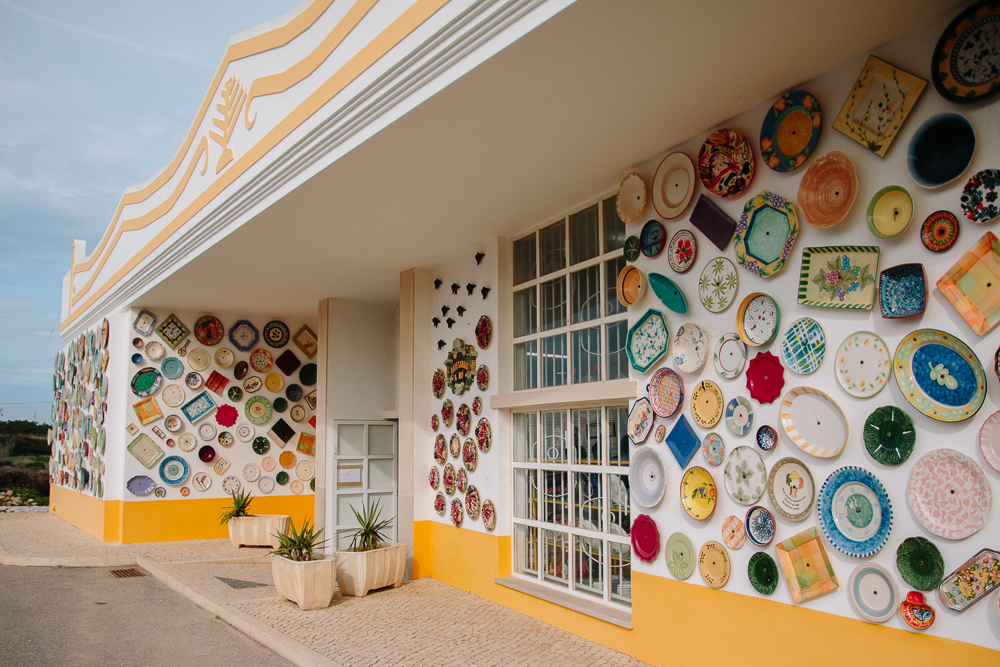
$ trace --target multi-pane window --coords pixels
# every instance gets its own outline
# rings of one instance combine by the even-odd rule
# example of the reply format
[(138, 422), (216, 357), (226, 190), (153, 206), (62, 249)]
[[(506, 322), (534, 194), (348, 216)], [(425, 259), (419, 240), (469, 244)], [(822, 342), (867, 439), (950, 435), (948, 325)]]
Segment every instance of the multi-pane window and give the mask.
[(588, 597), (628, 606), (631, 602), (631, 579), (629, 453), (627, 431), (627, 406), (601, 406), (513, 413), (514, 452), (513, 570), (517, 574)]
[(618, 216), (613, 196), (514, 241), (513, 245), (514, 309), (514, 386), (516, 390), (542, 388), (627, 378), (628, 361), (625, 351), (626, 309), (618, 302), (616, 288), (617, 275), (626, 264), (621, 251), (625, 238), (625, 226)]

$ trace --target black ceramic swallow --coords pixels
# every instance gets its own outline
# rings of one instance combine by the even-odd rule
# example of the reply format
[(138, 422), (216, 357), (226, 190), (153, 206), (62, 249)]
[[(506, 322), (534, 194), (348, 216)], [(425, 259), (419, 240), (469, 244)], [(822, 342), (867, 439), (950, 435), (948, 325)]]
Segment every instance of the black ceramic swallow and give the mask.
[(435, 290), (439, 289), (443, 282), (441, 279), (435, 279), (434, 282)]
[(481, 252), (477, 252), (475, 256), (477, 266), (481, 264), (482, 259), (485, 257), (485, 253)]
[(447, 316), (448, 313), (450, 309), (447, 305), (445, 305), (441, 307), (442, 316)]
[(446, 345), (445, 341), (441, 339), (439, 339), (437, 343), (437, 349), (439, 350), (443, 349)]
[(432, 320), (434, 326), (436, 329), (439, 325), (441, 321), (439, 318), (435, 317)]
[(457, 309), (458, 316), (461, 317), (463, 316), (467, 309), (462, 306), (458, 306)]
[(446, 323), (449, 329), (451, 329), (453, 325), (456, 321), (451, 318), (446, 319)]
[(460, 290), (460, 285), (456, 283), (452, 283), (451, 288), (452, 294), (457, 295), (459, 288)]
[(476, 284), (472, 283), (468, 283), (466, 287), (468, 295), (471, 296), (476, 288)]
[(481, 292), (483, 300), (487, 300), (486, 299), (488, 295), (492, 288), (484, 286), (481, 290)]

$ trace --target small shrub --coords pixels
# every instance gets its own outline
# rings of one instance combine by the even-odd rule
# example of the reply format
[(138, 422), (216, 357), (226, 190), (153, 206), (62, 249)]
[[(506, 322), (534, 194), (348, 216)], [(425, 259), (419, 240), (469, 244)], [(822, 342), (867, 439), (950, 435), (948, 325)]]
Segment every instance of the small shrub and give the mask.
[(245, 493), (242, 489), (233, 491), (232, 502), (230, 506), (226, 508), (219, 518), (220, 525), (226, 526), (233, 518), (245, 517), (249, 515), (249, 508), (252, 501), (252, 497), (248, 489)]
[(314, 554), (314, 550), (321, 548), (328, 540), (326, 539), (320, 540), (323, 529), (316, 532), (310, 523), (308, 518), (304, 518), (299, 531), (295, 529), (294, 522), (290, 522), (290, 530), (288, 535), (279, 533), (274, 536), (279, 539), (280, 547), (270, 553), (295, 561), (307, 561), (318, 560), (322, 555), (318, 559)]

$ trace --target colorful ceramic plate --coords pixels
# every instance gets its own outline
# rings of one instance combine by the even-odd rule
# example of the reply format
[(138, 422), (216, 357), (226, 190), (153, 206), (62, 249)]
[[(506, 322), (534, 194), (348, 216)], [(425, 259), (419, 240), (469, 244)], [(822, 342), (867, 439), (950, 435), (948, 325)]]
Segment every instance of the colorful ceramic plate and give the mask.
[(284, 380), (280, 373), (272, 372), (267, 375), (264, 380), (264, 385), (267, 390), (273, 393), (279, 393), (284, 387)]
[(482, 315), (478, 320), (474, 330), (478, 347), (483, 350), (488, 349), (492, 341), (493, 331), (491, 319), (486, 315)]
[(861, 331), (849, 335), (839, 346), (835, 361), (835, 371), (839, 384), (848, 394), (860, 398), (869, 398), (879, 393), (889, 380), (892, 361), (888, 348), (883, 339), (873, 332)]
[(717, 501), (717, 492), (715, 483), (709, 471), (702, 467), (696, 466), (687, 470), (681, 479), (680, 492), (681, 504), (685, 511), (691, 518), (701, 521), (709, 519), (714, 511)]
[(650, 448), (646, 447), (638, 450), (632, 455), (629, 471), (629, 479), (631, 483), (632, 498), (642, 507), (651, 508), (659, 504), (663, 497), (665, 490), (665, 473), (660, 457)]
[(779, 416), (784, 432), (791, 442), (805, 452), (820, 458), (831, 458), (837, 456), (845, 447), (849, 434), (848, 420), (841, 408), (830, 396), (820, 390), (809, 387), (796, 387), (786, 393), (781, 403)]
[(257, 348), (250, 354), (249, 363), (251, 368), (255, 371), (261, 373), (269, 371), (273, 364), (273, 357), (269, 351), (263, 348)]
[(226, 431), (222, 431), (217, 435), (217, 440), (221, 446), (226, 447), (231, 447), (235, 441), (234, 436), (230, 432)]
[(908, 501), (918, 521), (932, 534), (952, 540), (959, 540), (973, 535), (985, 525), (989, 517), (992, 503), (990, 484), (982, 468), (972, 459), (956, 450), (944, 448), (930, 451), (917, 460), (910, 472), (907, 493)]
[(272, 320), (265, 325), (262, 331), (264, 342), (273, 348), (280, 348), (285, 346), (289, 342), (290, 336), (290, 331), (287, 325), (283, 322), (279, 320)]
[(1000, 169), (985, 169), (974, 175), (965, 185), (961, 198), (961, 206), (966, 218), (973, 222), (982, 224), (991, 222), (1000, 217), (1000, 203), (997, 198), (1000, 193)]
[(672, 347), (672, 351), (675, 366), (680, 370), (687, 373), (697, 372), (704, 364), (708, 356), (708, 339), (706, 333), (697, 325), (690, 322), (681, 326), (675, 335)]
[(492, 428), (487, 418), (481, 418), (477, 423), (474, 430), (477, 446), (480, 452), (487, 453), (490, 451), (492, 444)]
[(673, 369), (666, 367), (662, 367), (654, 372), (647, 387), (650, 405), (657, 416), (667, 418), (673, 416), (683, 402), (684, 393), (683, 382)]
[(641, 514), (632, 520), (631, 535), (632, 552), (643, 562), (650, 563), (654, 561), (660, 550), (660, 539), (658, 529), (654, 520), (647, 515)]
[(784, 335), (781, 348), (781, 359), (789, 369), (798, 374), (807, 375), (817, 371), (825, 356), (826, 346), (825, 332), (819, 322), (809, 317), (805, 317), (794, 321)]
[(672, 575), (681, 580), (685, 580), (693, 573), (695, 566), (695, 548), (693, 543), (687, 535), (676, 531), (667, 538), (665, 549), (665, 557), (667, 561), (667, 566)]
[(474, 440), (468, 437), (463, 444), (462, 449), (462, 458), (464, 467), (471, 473), (475, 471), (478, 465), (478, 451)]
[(722, 378), (731, 379), (738, 377), (742, 372), (746, 362), (747, 354), (746, 346), (738, 334), (730, 332), (720, 337), (715, 347), (713, 359), (716, 370)]
[(856, 169), (852, 160), (845, 153), (834, 151), (815, 160), (805, 172), (800, 182), (796, 200), (806, 222), (817, 228), (827, 228), (835, 226), (844, 220), (854, 203), (859, 189)]
[(231, 367), (235, 360), (235, 356), (232, 350), (228, 348), (221, 348), (215, 352), (214, 356), (216, 364), (221, 368), (225, 369)]
[(921, 591), (930, 591), (937, 587), (942, 580), (945, 572), (944, 559), (936, 545), (928, 539), (919, 536), (907, 538), (898, 546), (896, 553), (896, 565), (899, 572), (905, 582), (914, 588)]
[(784, 370), (778, 358), (768, 351), (757, 353), (750, 363), (746, 371), (746, 387), (751, 397), (763, 405), (772, 403), (779, 397), (784, 384)]
[(862, 563), (855, 568), (850, 578), (848, 588), (849, 598), (854, 608), (865, 620), (875, 623), (884, 623), (892, 618), (896, 611), (899, 601), (899, 595), (891, 576), (886, 569), (875, 563)]
[(757, 446), (766, 452), (771, 451), (778, 442), (778, 433), (773, 427), (763, 423), (757, 430), (756, 441), (757, 439)]
[(879, 480), (870, 471), (854, 466), (846, 466), (836, 470), (827, 477), (819, 492), (817, 510), (820, 528), (830, 544), (846, 555), (858, 558), (867, 558), (881, 551), (888, 540), (892, 525), (892, 506), (886, 491)]
[(737, 436), (745, 436), (751, 429), (754, 419), (754, 410), (749, 400), (742, 396), (738, 396), (727, 403), (725, 411), (725, 423), (730, 432)]
[(910, 176), (920, 187), (934, 189), (958, 179), (970, 165), (976, 146), (976, 134), (970, 122), (961, 113), (945, 112), (931, 117), (920, 126), (910, 141), (907, 158), (907, 168)]
[[(644, 278), (641, 271), (633, 265), (628, 264), (619, 272), (616, 283), (616, 292), (619, 303), (626, 308), (630, 307), (642, 298), (645, 292), (647, 282)], [(443, 372), (442, 374), (442, 384), (443, 382)]]
[(731, 574), (731, 562), (726, 548), (721, 544), (715, 541), (707, 541), (698, 553), (698, 561), (699, 571), (704, 581), (712, 588), (723, 588), (728, 581)]
[(272, 407), (270, 401), (266, 398), (262, 396), (252, 396), (246, 403), (244, 408), (247, 419), (253, 424), (260, 425), (266, 423), (271, 416), (272, 412)]
[(679, 217), (687, 207), (693, 195), (696, 184), (696, 180), (694, 163), (686, 153), (680, 152), (675, 152), (668, 155), (662, 160), (655, 173), (651, 187), (651, 196), (653, 205), (658, 215), (668, 220)]
[(919, 263), (909, 263), (888, 268), (882, 271), (879, 278), (879, 299), (882, 318), (899, 318), (915, 316), (924, 312), (927, 300), (927, 283), (923, 265)]
[(288, 469), (292, 468), (296, 462), (296, 456), (293, 452), (289, 451), (285, 451), (280, 454), (278, 459), (279, 463), (283, 468)]
[(135, 373), (131, 380), (130, 385), (133, 394), (140, 397), (152, 396), (159, 388), (162, 381), (162, 375), (159, 371), (151, 367), (146, 367)]
[(443, 397), (445, 390), (445, 377), (443, 369), (436, 369), (432, 377), (432, 389), (434, 397), (438, 399)]
[(629, 437), (633, 444), (638, 445), (642, 444), (648, 436), (653, 424), (654, 418), (654, 412), (649, 400), (644, 396), (635, 401), (629, 414), (628, 423)]
[(180, 486), (188, 477), (189, 471), (189, 467), (186, 461), (182, 458), (178, 456), (168, 456), (160, 463), (159, 474), (163, 482), (171, 486)]
[(722, 534), (725, 544), (730, 548), (736, 550), (740, 549), (744, 544), (746, 537), (746, 530), (743, 521), (735, 515), (731, 515), (725, 519), (722, 528)]
[(265, 436), (256, 436), (252, 441), (252, 450), (259, 455), (264, 455), (269, 451), (271, 444), (269, 439)]
[(982, 0), (967, 7), (953, 20), (943, 32), (933, 53), (931, 78), (937, 91), (948, 101), (964, 104), (979, 102), (994, 96), (1000, 91), (1000, 57), (996, 48), (997, 26), (1000, 21), (1000, 8), (993, 2)]
[(945, 576), (938, 588), (939, 598), (950, 609), (960, 612), (987, 596), (1000, 585), (1000, 552), (989, 549), (982, 549), (953, 572)]
[(762, 278), (768, 278), (780, 272), (786, 265), (799, 231), (798, 218), (794, 203), (772, 192), (765, 190), (747, 201), (738, 223), (733, 241), (737, 263), (750, 272)]
[(893, 405), (878, 407), (868, 416), (864, 427), (863, 436), (866, 448), (874, 460), (886, 465), (898, 465), (907, 460), (914, 448), (916, 437), (916, 430), (910, 417), (906, 412)]
[(926, 604), (925, 597), (923, 594), (916, 591), (912, 591), (907, 594), (905, 601), (900, 604), (900, 613), (906, 623), (916, 630), (925, 630), (933, 624), (935, 616), (933, 608)]
[(183, 389), (180, 385), (174, 384), (165, 386), (161, 395), (161, 400), (169, 407), (178, 407), (184, 403), (185, 399), (185, 394)]
[(882, 239), (891, 239), (900, 235), (908, 226), (912, 218), (914, 208), (912, 199), (908, 192), (900, 186), (891, 185), (883, 188), (875, 194), (869, 204), (867, 212), (868, 227), (873, 235)]
[(456, 427), (460, 435), (467, 436), (471, 430), (471, 421), (472, 417), (470, 408), (467, 404), (463, 403), (459, 406), (456, 416)]
[(729, 259), (724, 257), (718, 257), (709, 261), (701, 273), (698, 284), (699, 292), (699, 298), (703, 307), (710, 312), (717, 313), (725, 311), (733, 302), (738, 291), (739, 281), (738, 275), (735, 267)]
[(757, 552), (750, 559), (748, 565), (748, 578), (755, 591), (762, 595), (769, 595), (773, 594), (777, 587), (778, 581), (778, 567), (774, 560), (766, 553), (762, 552)]
[(479, 518), (481, 506), (481, 498), (478, 490), (475, 486), (470, 485), (466, 495), (465, 504), (466, 512), (470, 520), (475, 520)]
[(261, 464), (262, 470), (269, 472), (275, 470), (277, 466), (277, 462), (274, 458), (269, 456), (262, 457)]
[(986, 461), (995, 471), (1000, 472), (1000, 412), (995, 412), (987, 418), (980, 430), (979, 441), (980, 450)]
[(947, 210), (941, 210), (933, 213), (926, 218), (921, 228), (921, 241), (925, 247), (933, 252), (942, 252), (950, 248), (957, 240), (959, 232), (959, 225), (956, 216)]
[(694, 454), (700, 447), (701, 441), (683, 414), (677, 420), (665, 441), (668, 447), (682, 469), (686, 466)]
[(665, 439), (666, 433), (666, 429), (665, 425), (660, 424), (655, 430), (654, 435), (656, 442), (661, 442)]
[(252, 349), (259, 339), (259, 332), (253, 324), (246, 320), (238, 320), (229, 331), (229, 341), (241, 351), (248, 352)]
[(797, 604), (835, 590), (840, 586), (822, 541), (816, 528), (812, 527), (775, 546), (775, 550), (793, 602)]
[(639, 219), (646, 202), (646, 183), (640, 174), (633, 172), (626, 175), (619, 187), (616, 199), (616, 207), (619, 218), (626, 223), (634, 222)]
[(202, 424), (199, 428), (199, 436), (204, 440), (213, 440), (216, 434), (216, 430), (214, 425), (206, 422)]
[(726, 443), (718, 433), (709, 433), (701, 443), (701, 455), (707, 464), (711, 466), (721, 465), (726, 456)]
[(183, 423), (180, 417), (176, 415), (168, 415), (165, 419), (164, 424), (165, 428), (172, 433), (178, 433), (183, 427)]
[(657, 257), (664, 250), (666, 243), (666, 231), (663, 225), (657, 220), (653, 219), (646, 222), (643, 226), (639, 236), (641, 253), (645, 256), (651, 258)]
[(145, 351), (147, 358), (151, 361), (159, 361), (166, 355), (166, 349), (159, 341), (150, 341), (145, 347)]
[(925, 415), (939, 421), (958, 422), (971, 418), (980, 408), (985, 400), (987, 388), (985, 372), (976, 355), (966, 344), (953, 335), (934, 329), (921, 329), (910, 333), (902, 340), (896, 350), (893, 362), (896, 382), (907, 401)]
[(641, 255), (639, 237), (635, 235), (631, 235), (626, 238), (623, 249), (623, 255), (628, 262), (633, 262)]
[(656, 295), (664, 305), (673, 311), (682, 314), (687, 313), (687, 303), (683, 293), (677, 285), (669, 278), (659, 273), (651, 272), (648, 277), (650, 285)]
[(476, 384), (479, 390), (483, 392), (486, 392), (489, 386), (489, 369), (487, 365), (483, 364), (478, 364), (476, 372)]
[(646, 373), (666, 353), (669, 336), (669, 332), (665, 318), (660, 311), (649, 309), (628, 332), (626, 350), (633, 368), (640, 373)]
[(746, 533), (748, 538), (754, 546), (764, 547), (768, 546), (773, 539), (776, 529), (776, 524), (773, 514), (762, 506), (753, 506), (747, 512), (745, 518)]
[(715, 383), (709, 380), (704, 380), (695, 385), (691, 395), (691, 405), (692, 415), (696, 424), (702, 428), (708, 429), (714, 427), (721, 420), (724, 410), (725, 403), (721, 388)]
[[(211, 487), (212, 479), (208, 473), (204, 472), (197, 472), (192, 477), (192, 481), (191, 485), (196, 490), (200, 492), (205, 492)], [(181, 492), (182, 496), (188, 496), (191, 490), (186, 491), (187, 487), (182, 487)]]
[(772, 297), (766, 294), (757, 292), (746, 296), (739, 307), (736, 318), (737, 332), (746, 345), (757, 347), (768, 343), (774, 336), (777, 330), (780, 316), (778, 306)]
[(668, 262), (672, 270), (678, 273), (683, 273), (690, 269), (695, 260), (697, 252), (697, 242), (695, 236), (687, 229), (676, 232), (670, 239), (667, 250), (668, 254)]
[(809, 306), (844, 309), (871, 309), (874, 303), (880, 251), (878, 246), (826, 246), (822, 247), (808, 247), (803, 250), (798, 293), (798, 303)]
[(722, 197), (734, 197), (743, 192), (751, 181), (754, 171), (754, 160), (751, 146), (738, 131), (730, 129), (722, 129), (711, 133), (704, 142), (699, 152), (698, 163), (698, 174), (702, 183), (710, 193)]
[(202, 386), (203, 382), (203, 378), (199, 373), (195, 372), (189, 372), (185, 377), (185, 384), (188, 388), (193, 389), (197, 389)]
[(798, 459), (788, 457), (777, 461), (771, 469), (768, 479), (768, 489), (769, 497), (772, 507), (785, 518), (794, 521), (800, 521), (806, 518), (811, 511), (815, 498), (815, 488), (813, 478), (807, 466)]
[(447, 461), (448, 453), (448, 446), (444, 434), (438, 434), (435, 439), (434, 450), (434, 458), (439, 464), (443, 464)]
[(193, 328), (193, 333), (196, 339), (201, 343), (208, 346), (213, 346), (222, 341), (225, 333), (225, 328), (222, 322), (216, 317), (210, 315), (206, 315), (197, 320)]
[(249, 442), (253, 439), (257, 432), (251, 424), (241, 424), (236, 427), (236, 437), (241, 442)]
[(753, 505), (763, 497), (767, 484), (767, 470), (759, 454), (747, 445), (734, 448), (726, 456), (724, 471), (725, 485), (731, 497), (738, 503), (742, 505)]
[(461, 455), (461, 437), (457, 433), (453, 433), (449, 440), (449, 452), (452, 458), (459, 458)]
[(944, 276), (937, 281), (937, 286), (960, 315), (976, 334), (982, 335), (993, 329), (1000, 320), (1000, 241), (992, 232), (988, 232), (974, 244)]
[(776, 100), (766, 114), (760, 131), (760, 142), (761, 156), (769, 168), (781, 173), (790, 172), (800, 167), (812, 153), (818, 143), (822, 129), (822, 117), (818, 100), (806, 91), (799, 90), (786, 93)]

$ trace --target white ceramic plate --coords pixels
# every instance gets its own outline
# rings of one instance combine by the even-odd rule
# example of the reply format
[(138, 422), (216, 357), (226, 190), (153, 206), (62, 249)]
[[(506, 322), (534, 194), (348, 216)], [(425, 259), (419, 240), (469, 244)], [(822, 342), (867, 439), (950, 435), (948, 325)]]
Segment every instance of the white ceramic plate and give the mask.
[(685, 323), (679, 328), (674, 338), (672, 352), (677, 369), (687, 373), (694, 373), (702, 367), (707, 359), (708, 351), (708, 338), (704, 331), (695, 323)]
[(659, 457), (652, 448), (645, 447), (636, 451), (632, 456), (629, 472), (629, 478), (632, 484), (632, 496), (639, 505), (648, 508), (655, 507), (662, 500), (665, 490), (665, 470)]
[(892, 357), (884, 340), (876, 334), (868, 331), (860, 331), (849, 335), (839, 346), (835, 359), (835, 373), (840, 386), (850, 395), (860, 398), (869, 398), (879, 393), (884, 387), (892, 375)]
[(847, 443), (849, 432), (848, 420), (839, 406), (830, 396), (819, 390), (808, 387), (795, 387), (787, 392), (783, 398), (780, 407), (779, 417), (784, 431), (789, 440), (801, 450), (820, 458), (831, 458), (838, 455)]
[(746, 346), (737, 333), (729, 332), (720, 337), (715, 347), (713, 362), (716, 370), (721, 377), (728, 379), (737, 378), (743, 371), (746, 364), (747, 356)]

